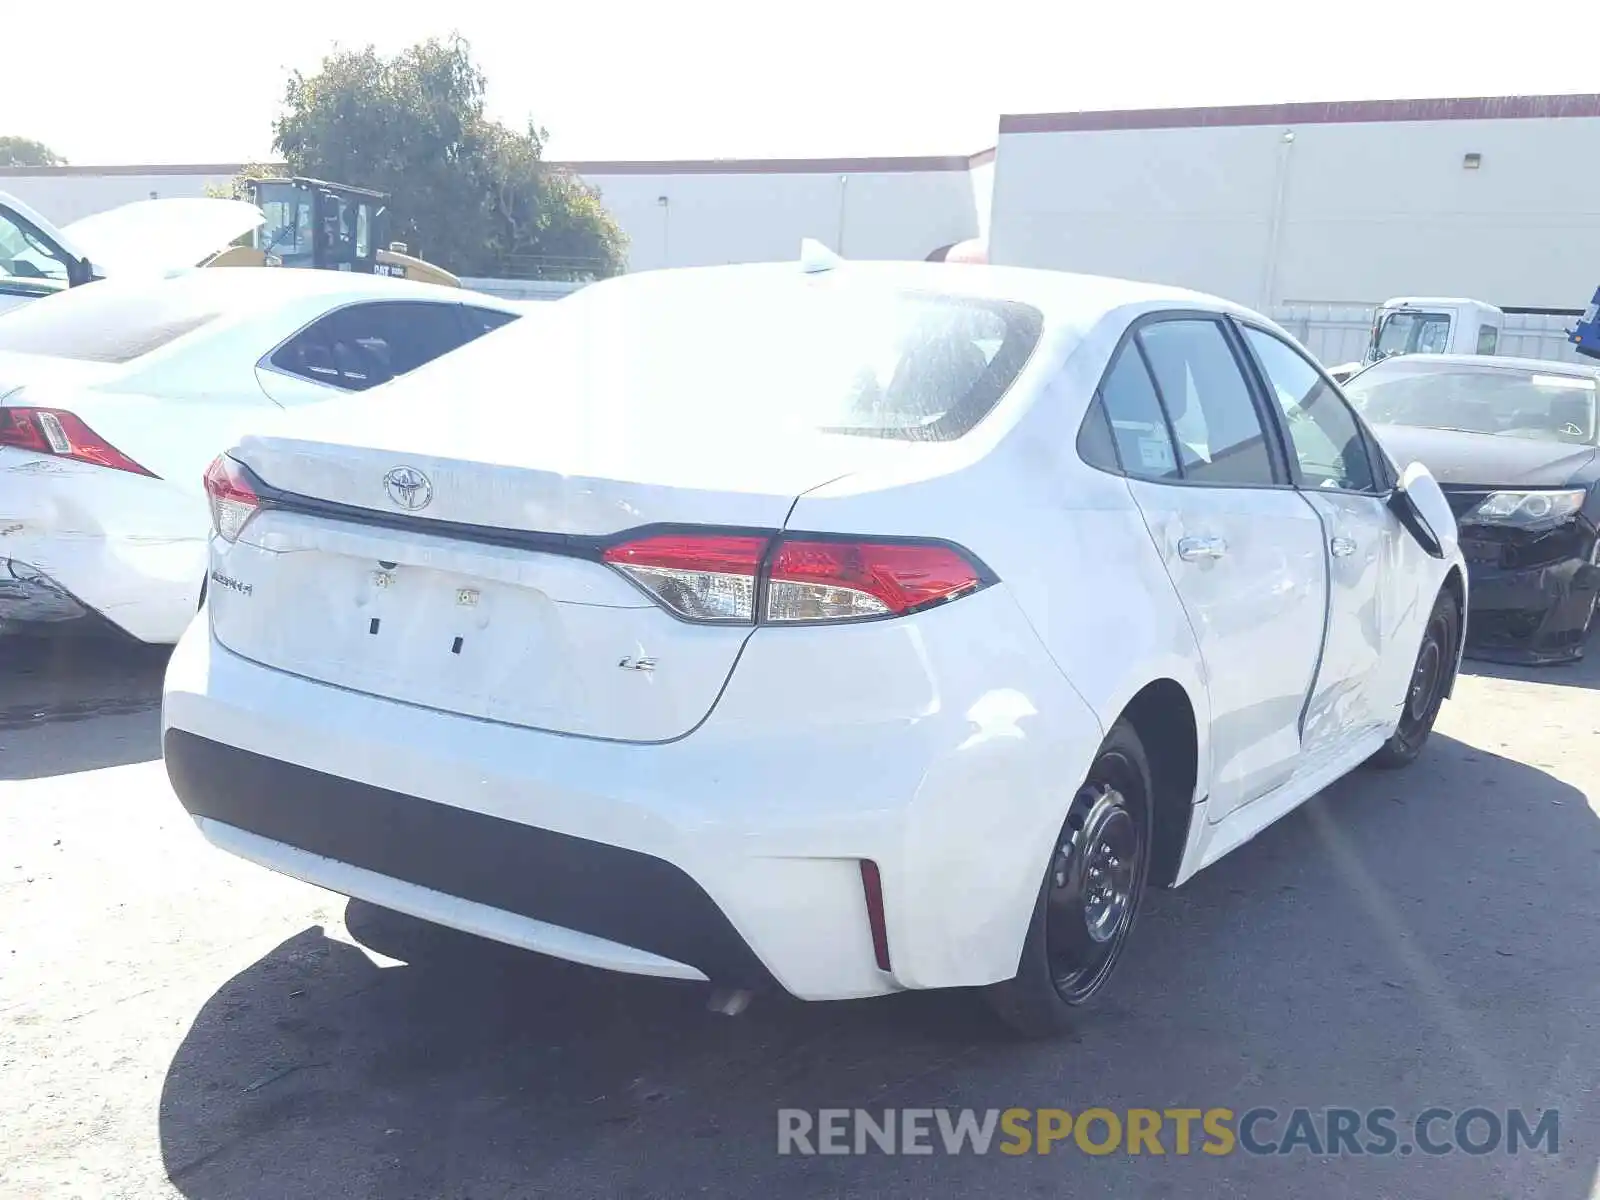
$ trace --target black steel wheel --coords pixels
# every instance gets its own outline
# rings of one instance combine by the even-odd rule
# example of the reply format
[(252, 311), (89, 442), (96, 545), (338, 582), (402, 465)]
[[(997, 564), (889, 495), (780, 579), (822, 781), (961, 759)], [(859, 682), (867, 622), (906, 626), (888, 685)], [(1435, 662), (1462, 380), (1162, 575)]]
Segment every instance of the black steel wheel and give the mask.
[(1391, 737), (1369, 761), (1377, 767), (1394, 768), (1408, 765), (1416, 759), (1431, 732), (1454, 671), (1461, 630), (1461, 613), (1454, 595), (1447, 590), (1441, 590), (1424, 630), (1397, 728)]
[(991, 1005), (1009, 1025), (1028, 1036), (1046, 1036), (1068, 1029), (1073, 1012), (1092, 1002), (1111, 976), (1132, 931), (1149, 873), (1153, 813), (1151, 775), (1144, 748), (1132, 726), (1119, 720), (1101, 746), (1087, 776), (1074, 795), (1043, 879), (1016, 977), (986, 990)]

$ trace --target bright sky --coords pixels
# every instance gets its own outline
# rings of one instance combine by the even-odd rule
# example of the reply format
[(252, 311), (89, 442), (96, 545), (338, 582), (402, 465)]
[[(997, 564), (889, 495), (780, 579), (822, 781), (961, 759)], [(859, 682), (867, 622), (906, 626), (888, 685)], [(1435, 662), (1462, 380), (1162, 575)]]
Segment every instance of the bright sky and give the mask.
[[(226, 162), (270, 157), (271, 126), (289, 69), (312, 70), (333, 43), (390, 50), (455, 29), (468, 38), (488, 79), (491, 112), (512, 124), (531, 116), (552, 133), (549, 157), (563, 159), (804, 156), (970, 152), (993, 144), (997, 114), (1077, 109), (1600, 90), (1600, 76), (1587, 37), (1560, 35), (1561, 19), (1518, 21), (1484, 0), (1484, 20), (1462, 6), (1195, 2), (973, 0), (962, 5), (885, 0), (726, 1), (706, 0), (535, 3), (530, 0), (452, 0), (234, 5), (208, 0), (155, 0), (123, 5), (64, 0), (31, 8), (35, 36), (8, 53), (0, 93), (0, 132), (38, 138), (76, 164)], [(59, 21), (60, 36), (37, 26)]]

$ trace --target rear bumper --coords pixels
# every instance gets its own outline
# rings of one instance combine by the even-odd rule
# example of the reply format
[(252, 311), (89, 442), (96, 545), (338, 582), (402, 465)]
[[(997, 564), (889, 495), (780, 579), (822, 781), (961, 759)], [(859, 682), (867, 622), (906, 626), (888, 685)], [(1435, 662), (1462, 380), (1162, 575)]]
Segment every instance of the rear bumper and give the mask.
[(175, 643), (195, 614), (205, 572), (208, 522), (203, 501), (161, 480), (0, 448), (0, 621), (31, 622), (62, 621), (92, 610), (140, 642)]
[[(285, 859), (313, 883), (335, 884), (339, 863), (438, 894), (649, 954), (629, 970), (704, 978), (750, 988), (771, 984), (771, 977), (705, 891), (678, 867), (652, 856), (336, 777), (172, 729), (163, 738), (165, 762), (176, 793), (210, 838), (226, 844), (235, 830), (305, 852)], [(596, 947), (595, 965), (616, 965)], [(331, 860), (320, 870), (314, 859)], [(540, 948), (531, 930), (530, 947)]]
[[(1050, 661), (1002, 586), (904, 621), (752, 637), (722, 698), (695, 733), (669, 744), (619, 743), (539, 732), (362, 695), (254, 664), (217, 645), (204, 621), (195, 622), (169, 664), (162, 720), (173, 787), (208, 837), (226, 849), (329, 888), (485, 936), (602, 967), (743, 985), (771, 980), (803, 999), (847, 998), (910, 988), (982, 985), (1013, 975), (1046, 861), (1072, 795), (1103, 735), (1093, 715)], [(922, 675), (837, 677), (830, 711), (806, 711), (818, 688), (800, 676), (854, 671), (886, 639), (901, 639), (922, 666)], [(892, 970), (877, 968), (861, 879), (861, 859), (879, 864)], [(812, 637), (842, 639), (824, 656)]]

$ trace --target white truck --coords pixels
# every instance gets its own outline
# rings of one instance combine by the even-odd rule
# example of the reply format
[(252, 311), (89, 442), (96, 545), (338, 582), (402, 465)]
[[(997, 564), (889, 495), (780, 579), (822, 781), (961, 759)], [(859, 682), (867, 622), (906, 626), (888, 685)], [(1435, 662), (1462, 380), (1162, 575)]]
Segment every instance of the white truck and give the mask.
[(1400, 297), (1387, 300), (1376, 310), (1366, 351), (1361, 361), (1342, 363), (1329, 371), (1340, 382), (1365, 365), (1394, 355), (1436, 353), (1493, 355), (1497, 352), (1505, 324), (1505, 312), (1496, 306), (1466, 297)]

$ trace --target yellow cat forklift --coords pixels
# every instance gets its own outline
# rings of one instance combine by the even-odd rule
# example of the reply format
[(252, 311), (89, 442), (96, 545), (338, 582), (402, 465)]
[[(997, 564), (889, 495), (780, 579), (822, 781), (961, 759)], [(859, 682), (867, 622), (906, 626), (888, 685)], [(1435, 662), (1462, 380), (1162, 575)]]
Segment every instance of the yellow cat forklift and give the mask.
[(451, 272), (408, 254), (403, 243), (385, 244), (389, 196), (379, 191), (302, 177), (263, 177), (246, 180), (246, 198), (263, 212), (266, 221), (251, 234), (249, 244), (232, 246), (204, 264), (209, 267), (296, 267), (378, 274), (458, 287), (461, 281)]

